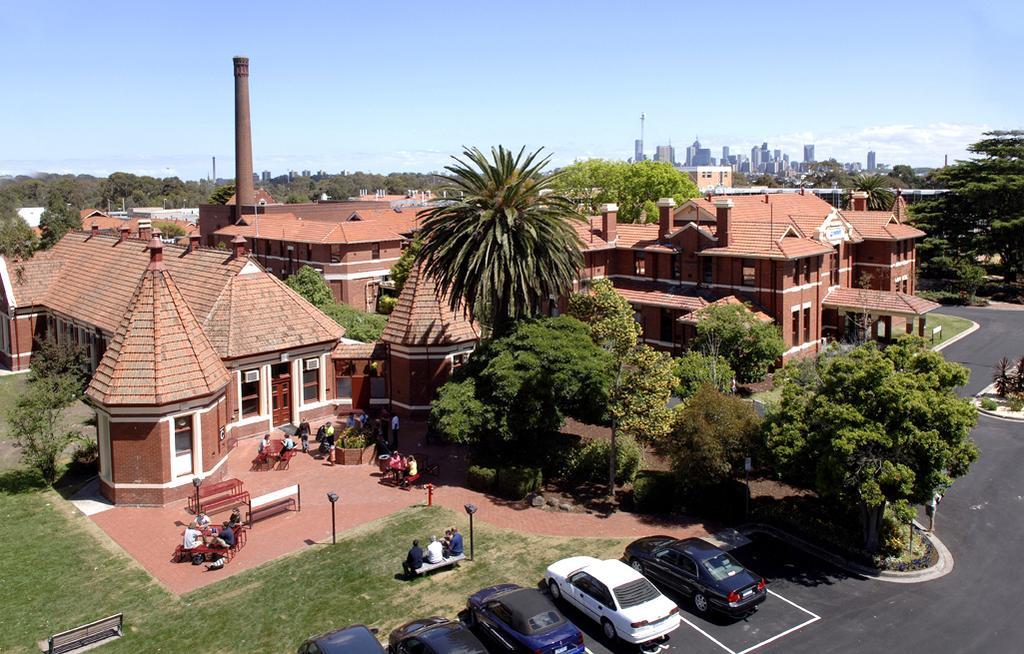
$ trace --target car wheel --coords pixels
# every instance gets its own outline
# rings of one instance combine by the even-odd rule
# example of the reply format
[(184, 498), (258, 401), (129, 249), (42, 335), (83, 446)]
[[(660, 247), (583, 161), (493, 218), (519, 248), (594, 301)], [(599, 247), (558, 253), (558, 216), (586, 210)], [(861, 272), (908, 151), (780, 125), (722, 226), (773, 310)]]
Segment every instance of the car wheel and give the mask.
[(606, 619), (603, 619), (601, 624), (602, 626), (602, 631), (604, 636), (607, 641), (611, 642), (616, 640), (617, 636), (616, 630), (610, 621)]
[(549, 590), (551, 595), (554, 600), (561, 600), (561, 592), (559, 587), (557, 583), (554, 579), (549, 579), (548, 584)]
[(693, 595), (694, 606), (697, 610), (702, 613), (706, 612), (708, 610), (709, 606), (707, 599), (702, 593), (698, 592)]
[(640, 574), (644, 574), (644, 565), (639, 559), (632, 558), (629, 563), (632, 568)]

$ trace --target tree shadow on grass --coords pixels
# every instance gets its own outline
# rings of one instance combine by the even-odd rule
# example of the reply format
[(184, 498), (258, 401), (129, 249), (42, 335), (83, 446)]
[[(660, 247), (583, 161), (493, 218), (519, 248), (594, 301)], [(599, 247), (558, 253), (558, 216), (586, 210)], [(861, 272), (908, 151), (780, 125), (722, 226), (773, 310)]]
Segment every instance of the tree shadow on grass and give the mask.
[(0, 493), (11, 495), (33, 492), (45, 489), (47, 486), (37, 471), (26, 468), (17, 468), (0, 472)]

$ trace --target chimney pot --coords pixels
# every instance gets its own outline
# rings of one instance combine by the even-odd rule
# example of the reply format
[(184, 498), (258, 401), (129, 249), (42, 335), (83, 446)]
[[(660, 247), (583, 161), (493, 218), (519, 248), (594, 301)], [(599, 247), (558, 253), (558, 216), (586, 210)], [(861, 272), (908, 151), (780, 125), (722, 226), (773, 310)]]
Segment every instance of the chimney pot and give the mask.
[(188, 252), (194, 252), (199, 248), (201, 239), (201, 235), (196, 232), (189, 235), (189, 241)]
[(674, 198), (660, 198), (657, 202), (657, 206), (659, 210), (659, 239), (666, 239), (672, 228), (672, 210), (676, 205)]
[(234, 258), (240, 258), (245, 255), (246, 239), (241, 234), (237, 234), (232, 240), (231, 242)]
[(163, 243), (159, 240), (158, 236), (154, 235), (148, 244), (148, 246), (150, 253), (150, 266), (152, 267), (156, 265), (162, 265), (163, 257)]
[(731, 243), (730, 225), (731, 219), (731, 211), (735, 203), (729, 197), (720, 197), (715, 200), (714, 204), (716, 208), (716, 232), (718, 243), (718, 247), (728, 247)]
[(120, 226), (119, 235), (119, 242), (122, 242), (128, 239), (130, 235), (130, 229), (127, 224)]
[(92, 236), (97, 236), (99, 233), (99, 227), (97, 223), (93, 222), (91, 225), (91, 232)]
[(602, 228), (602, 236), (604, 240), (610, 243), (617, 240), (617, 214), (618, 208), (617, 204), (611, 203), (607, 203), (600, 206), (602, 218), (601, 224)]
[(149, 219), (139, 219), (137, 225), (138, 223), (138, 230), (139, 238), (143, 240), (148, 240), (152, 237), (151, 222)]

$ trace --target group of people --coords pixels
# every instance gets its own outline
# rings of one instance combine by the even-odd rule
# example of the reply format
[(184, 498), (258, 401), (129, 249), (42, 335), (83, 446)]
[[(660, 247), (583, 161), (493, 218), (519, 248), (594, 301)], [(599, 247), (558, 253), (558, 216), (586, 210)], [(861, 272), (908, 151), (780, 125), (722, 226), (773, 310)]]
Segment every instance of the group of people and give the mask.
[(403, 486), (406, 485), (417, 478), (419, 474), (418, 463), (414, 455), (404, 456), (395, 449), (388, 457), (386, 463), (387, 473), (391, 475), (395, 482)]
[[(199, 513), (186, 528), (183, 534), (183, 540), (182, 547), (186, 550), (192, 550), (200, 546), (205, 546), (211, 548), (227, 550), (235, 546), (237, 539), (236, 533), (242, 521), (240, 509), (234, 508), (228, 520), (223, 522), (220, 527), (213, 527), (209, 517), (204, 513)], [(224, 556), (220, 556), (206, 567), (210, 569), (218, 569), (224, 566), (227, 559)]]
[(403, 572), (408, 577), (413, 575), (424, 563), (429, 564), (441, 563), (444, 559), (464, 555), (463, 537), (456, 526), (445, 531), (444, 537), (440, 540), (433, 534), (425, 552), (420, 546), (418, 539), (414, 540), (403, 564)]
[[(380, 418), (375, 419), (373, 428), (379, 452), (383, 454), (388, 454), (397, 450), (400, 421), (398, 415), (391, 415), (385, 410)], [(334, 451), (336, 446), (335, 427), (332, 421), (327, 421), (320, 426), (316, 434), (319, 454), (327, 459), (329, 465), (334, 465)], [(294, 437), (286, 432), (278, 457), (282, 458), (285, 452), (301, 448), (302, 453), (309, 453), (310, 424), (306, 421), (302, 421), (297, 429)], [(365, 429), (368, 417), (365, 412), (349, 414), (346, 420), (348, 428), (358, 426)], [(258, 451), (261, 455), (271, 447), (270, 435), (265, 433), (258, 445)], [(390, 425), (390, 441), (387, 430)], [(297, 445), (296, 438), (300, 441)]]

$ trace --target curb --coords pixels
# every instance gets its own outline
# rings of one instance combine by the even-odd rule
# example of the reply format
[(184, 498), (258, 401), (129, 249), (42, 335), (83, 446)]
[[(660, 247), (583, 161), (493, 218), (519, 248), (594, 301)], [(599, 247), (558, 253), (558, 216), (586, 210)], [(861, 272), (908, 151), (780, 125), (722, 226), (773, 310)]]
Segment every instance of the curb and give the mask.
[(932, 348), (933, 351), (940, 351), (947, 347), (972, 334), (980, 328), (980, 324), (972, 320), (971, 319), (972, 326), (947, 341)]
[(1006, 415), (996, 412), (987, 410), (981, 407), (981, 402), (982, 396), (992, 394), (995, 389), (995, 382), (987, 386), (973, 396), (974, 402), (972, 402), (979, 413), (998, 419), (1013, 422), (1024, 422), (1024, 417), (1019, 417)]
[(921, 535), (929, 540), (938, 553), (938, 563), (926, 569), (907, 572), (886, 571), (854, 562), (778, 528), (762, 523), (753, 523), (741, 526), (737, 529), (746, 536), (752, 533), (763, 533), (776, 538), (813, 556), (829, 563), (847, 572), (866, 578), (884, 582), (909, 584), (930, 581), (949, 574), (954, 569), (954, 560), (948, 548), (933, 534), (927, 532), (915, 519), (914, 524), (920, 529)]

